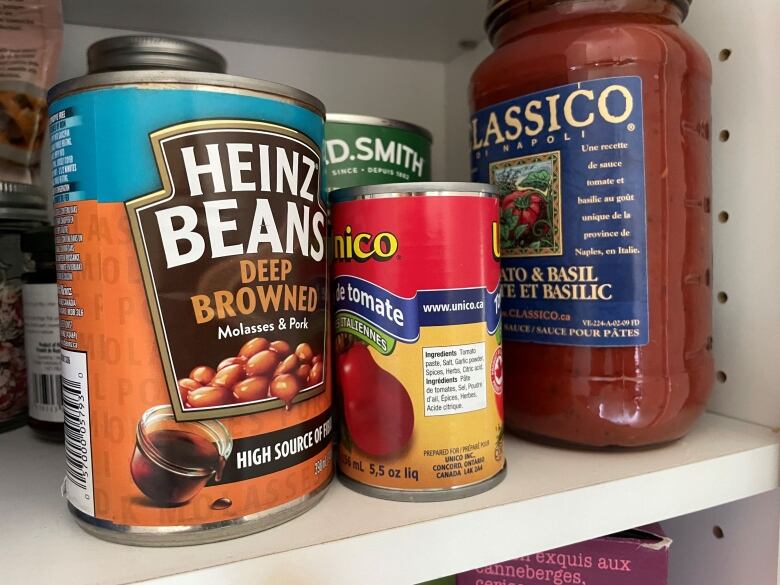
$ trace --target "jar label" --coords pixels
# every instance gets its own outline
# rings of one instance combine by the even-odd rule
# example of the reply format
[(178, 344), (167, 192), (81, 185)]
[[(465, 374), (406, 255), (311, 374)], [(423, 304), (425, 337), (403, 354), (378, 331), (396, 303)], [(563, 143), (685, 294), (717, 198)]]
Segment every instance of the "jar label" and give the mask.
[(56, 283), (48, 284), (24, 284), (23, 291), (24, 341), (27, 366), (27, 383), (29, 398), (29, 414), (31, 418), (41, 421), (62, 423), (64, 419), (60, 383), (61, 360), (59, 342), (60, 335), (59, 324), (59, 312)]
[(22, 293), (21, 275), (23, 271), (24, 261), (20, 248), (20, 237), (18, 233), (0, 234), (0, 427), (25, 415), (27, 407), (26, 374), (24, 351)]
[(616, 347), (648, 344), (648, 310), (642, 84), (640, 77), (618, 77), (570, 84), (509, 100), (476, 112), (471, 121), (472, 179), (497, 185), (501, 191), (502, 300), (503, 331), (506, 340), (567, 345)]

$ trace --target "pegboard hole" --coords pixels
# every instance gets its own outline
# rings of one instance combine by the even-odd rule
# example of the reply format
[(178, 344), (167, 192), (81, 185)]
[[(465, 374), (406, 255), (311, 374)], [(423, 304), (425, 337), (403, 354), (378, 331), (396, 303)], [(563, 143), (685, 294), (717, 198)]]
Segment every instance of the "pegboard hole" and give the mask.
[(724, 383), (728, 380), (727, 374), (723, 371), (720, 371), (716, 372), (716, 378), (719, 383)]
[(722, 49), (719, 53), (719, 60), (722, 62), (726, 61), (731, 57), (732, 51), (729, 49)]
[(471, 51), (477, 48), (479, 41), (472, 39), (463, 39), (458, 42), (458, 47), (462, 50), (467, 51)]
[(713, 527), (713, 534), (717, 539), (721, 539), (724, 538), (724, 532), (722, 528), (717, 525)]
[(723, 304), (727, 302), (728, 300), (728, 296), (725, 292), (721, 291), (717, 293), (717, 299), (719, 303)]
[(730, 132), (727, 130), (721, 130), (719, 134), (719, 140), (722, 142), (727, 142), (730, 138)]
[(721, 223), (727, 223), (729, 219), (729, 213), (725, 211), (721, 211), (718, 215), (718, 221)]

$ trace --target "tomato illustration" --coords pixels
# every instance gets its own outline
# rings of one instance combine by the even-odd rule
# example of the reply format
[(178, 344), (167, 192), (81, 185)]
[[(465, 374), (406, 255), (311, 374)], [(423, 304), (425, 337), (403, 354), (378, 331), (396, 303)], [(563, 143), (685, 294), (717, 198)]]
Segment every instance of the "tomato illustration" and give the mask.
[(377, 457), (386, 457), (402, 451), (410, 441), (414, 424), (414, 414), (412, 402), (406, 389), (393, 375), (379, 367), (371, 355), (367, 346), (356, 342), (345, 352), (339, 355), (337, 373), (342, 394), (346, 424), (353, 442), (359, 449), (369, 455)]
[(507, 235), (508, 241), (515, 242), (530, 234), (530, 230), (543, 213), (545, 209), (545, 202), (541, 194), (533, 189), (522, 189), (511, 193), (504, 197), (501, 204), (502, 214), (509, 228)]

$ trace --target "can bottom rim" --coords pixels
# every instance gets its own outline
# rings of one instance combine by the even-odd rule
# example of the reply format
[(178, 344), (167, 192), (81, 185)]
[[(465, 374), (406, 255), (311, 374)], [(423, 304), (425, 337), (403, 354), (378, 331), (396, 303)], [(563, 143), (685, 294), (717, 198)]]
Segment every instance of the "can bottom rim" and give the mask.
[(103, 540), (125, 545), (149, 547), (164, 547), (187, 546), (223, 541), (246, 536), (278, 526), (303, 514), (315, 506), (323, 497), (330, 486), (335, 475), (335, 470), (325, 484), (315, 490), (291, 501), (271, 509), (229, 520), (199, 525), (185, 526), (141, 526), (121, 525), (92, 517), (77, 509), (68, 501), (68, 507), (80, 527), (88, 533)]
[(486, 492), (501, 483), (507, 475), (507, 467), (505, 463), (501, 470), (494, 476), (473, 484), (457, 487), (427, 490), (400, 490), (373, 486), (359, 482), (339, 472), (339, 479), (347, 488), (367, 496), (393, 501), (419, 503), (427, 503), (456, 500), (477, 495)]

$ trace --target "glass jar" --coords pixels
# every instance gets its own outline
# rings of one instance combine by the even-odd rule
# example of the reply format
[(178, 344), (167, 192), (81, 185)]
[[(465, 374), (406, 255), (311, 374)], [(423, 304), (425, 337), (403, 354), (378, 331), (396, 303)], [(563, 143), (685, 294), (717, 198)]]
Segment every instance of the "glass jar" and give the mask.
[(169, 405), (160, 405), (151, 408), (143, 414), (137, 426), (135, 450), (131, 462), (131, 475), (138, 489), (158, 506), (168, 507), (181, 505), (191, 500), (211, 480), (219, 482), (226, 462), (232, 450), (233, 442), (229, 432), (221, 422), (216, 420), (177, 422)]
[(713, 361), (711, 353), (711, 139), (710, 106), (711, 66), (706, 53), (680, 26), (689, 9), (690, 0), (494, 0), (490, 4), (486, 27), (495, 51), (481, 63), (471, 78), (473, 179), (497, 184), (502, 191), (502, 312), (504, 320), (505, 412), (508, 429), (548, 441), (595, 447), (632, 447), (664, 443), (683, 436), (704, 409), (713, 384)]
[(61, 369), (59, 311), (56, 280), (54, 228), (50, 225), (24, 233), (21, 238), (21, 248), (26, 260), (26, 272), (22, 276), (23, 313), (28, 396), (28, 424), (36, 434), (42, 438), (60, 442), (64, 442), (64, 417), (61, 388)]
[(23, 425), (27, 418), (27, 390), (24, 348), (24, 333), (21, 277), (24, 270), (24, 258), (20, 246), (21, 234), (40, 226), (46, 221), (45, 203), (37, 189), (30, 185), (0, 181), (0, 432)]

